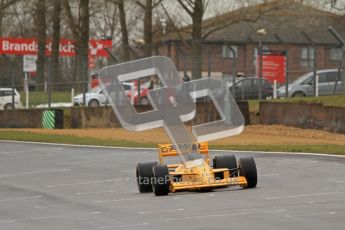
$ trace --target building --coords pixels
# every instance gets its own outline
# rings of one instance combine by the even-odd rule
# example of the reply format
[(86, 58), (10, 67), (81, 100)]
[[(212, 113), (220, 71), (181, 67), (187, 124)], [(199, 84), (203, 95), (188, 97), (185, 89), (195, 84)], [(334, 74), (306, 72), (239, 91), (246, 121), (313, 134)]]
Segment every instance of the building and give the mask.
[[(288, 0), (283, 1), (273, 1), (233, 11), (204, 21), (203, 24), (203, 31), (215, 29), (216, 30), (203, 40), (203, 64), (202, 66), (203, 76), (209, 75), (218, 77), (231, 75), (233, 66), (233, 53), (228, 49), (229, 44), (236, 51), (237, 71), (247, 75), (253, 75), (256, 71), (256, 58), (258, 51), (259, 36), (256, 31), (265, 27), (267, 33), (262, 38), (263, 50), (288, 51), (288, 74), (290, 81), (307, 72), (312, 71), (314, 63), (314, 54), (316, 51), (316, 68), (319, 69), (340, 67), (342, 52), (339, 43), (328, 30), (329, 25), (333, 27), (345, 38), (345, 16), (340, 15), (325, 11), (309, 6), (303, 4), (298, 1)], [(159, 52), (164, 53), (171, 57), (175, 63), (179, 71), (189, 72), (191, 68), (191, 52), (189, 47), (184, 44), (190, 42), (191, 37), (188, 31), (192, 30), (190, 26), (185, 28), (179, 33), (168, 33), (162, 40), (158, 41)]]

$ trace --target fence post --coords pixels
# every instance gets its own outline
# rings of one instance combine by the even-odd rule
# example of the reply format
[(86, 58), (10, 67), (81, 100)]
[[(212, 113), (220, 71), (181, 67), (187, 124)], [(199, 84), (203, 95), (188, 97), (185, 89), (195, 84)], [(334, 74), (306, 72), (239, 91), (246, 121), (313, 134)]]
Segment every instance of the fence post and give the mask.
[(29, 93), (28, 78), (28, 72), (23, 73), (25, 74), (25, 82), (24, 87), (26, 95), (26, 99), (25, 108), (28, 109), (29, 107)]
[[(317, 55), (317, 48), (315, 42), (313, 42), (311, 38), (303, 31), (302, 30), (302, 34), (313, 48), (314, 49), (314, 53), (313, 72), (313, 88), (314, 96), (316, 96), (316, 91), (318, 90), (316, 85), (317, 79), (316, 81), (317, 76), (316, 75), (317, 69), (316, 64), (317, 66), (317, 59), (316, 61)], [(309, 65), (309, 46), (308, 48), (308, 67)]]
[(319, 86), (318, 88), (319, 84), (319, 76), (320, 75), (316, 74), (315, 85), (315, 96), (318, 97), (319, 95)]
[(277, 97), (277, 80), (274, 80), (273, 94), (273, 99), (276, 99)]
[(71, 101), (73, 107), (73, 105), (74, 91), (74, 88), (72, 88), (71, 91)]
[(329, 26), (328, 29), (333, 36), (340, 42), (342, 50), (342, 57), (341, 64), (342, 72), (341, 74), (342, 78), (343, 94), (345, 94), (345, 39), (331, 26)]
[(236, 63), (237, 54), (235, 50), (230, 46), (232, 45), (227, 45), (227, 46), (232, 53), (233, 57), (232, 76), (233, 74), (232, 80), (233, 84), (232, 85), (232, 92), (234, 99), (236, 96), (236, 91), (235, 87), (237, 72), (237, 61)]

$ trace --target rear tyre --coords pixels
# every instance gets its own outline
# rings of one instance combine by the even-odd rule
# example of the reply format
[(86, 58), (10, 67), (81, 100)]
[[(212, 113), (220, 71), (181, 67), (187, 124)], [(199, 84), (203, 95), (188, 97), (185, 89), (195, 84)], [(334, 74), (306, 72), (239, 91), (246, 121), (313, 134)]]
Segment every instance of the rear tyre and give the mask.
[(257, 183), (257, 171), (255, 162), (253, 157), (245, 157), (239, 159), (239, 175), (245, 177), (247, 181), (247, 186), (244, 188), (252, 188), (256, 187)]
[[(213, 168), (217, 169), (218, 168), (228, 168), (229, 170), (230, 177), (237, 177), (238, 175), (238, 168), (236, 159), (234, 155), (226, 155), (222, 156), (215, 156), (213, 160)], [(224, 175), (223, 172), (221, 172), (215, 174), (215, 177), (220, 179), (224, 179)]]
[(153, 175), (152, 170), (153, 166), (157, 165), (159, 163), (155, 162), (147, 162), (145, 163), (138, 163), (136, 167), (136, 172), (137, 184), (139, 192), (142, 193), (152, 192), (152, 179)]
[(156, 196), (163, 196), (168, 195), (168, 194), (170, 190), (170, 181), (168, 167), (165, 165), (155, 165), (152, 170), (153, 174), (152, 190)]
[(99, 102), (97, 100), (93, 99), (89, 102), (88, 106), (91, 107), (99, 107)]
[(14, 109), (14, 108), (13, 104), (9, 103), (4, 106), (4, 110), (10, 110)]

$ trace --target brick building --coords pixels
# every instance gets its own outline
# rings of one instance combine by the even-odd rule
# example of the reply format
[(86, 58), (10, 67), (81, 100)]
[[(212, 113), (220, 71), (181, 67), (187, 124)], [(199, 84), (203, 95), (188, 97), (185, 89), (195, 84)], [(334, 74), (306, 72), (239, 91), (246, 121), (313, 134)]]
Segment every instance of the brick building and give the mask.
[[(288, 51), (288, 73), (291, 80), (307, 72), (312, 71), (314, 60), (314, 53), (316, 50), (316, 65), (317, 69), (333, 68), (339, 68), (341, 61), (342, 51), (338, 42), (331, 34), (328, 30), (329, 25), (333, 27), (345, 38), (345, 16), (332, 13), (308, 6), (304, 5), (297, 1), (286, 0), (284, 1), (275, 1), (268, 3), (264, 3), (266, 8), (271, 6), (271, 9), (259, 16), (256, 21), (244, 17), (243, 21), (239, 15), (247, 14), (257, 14), (257, 11), (261, 9), (263, 4), (252, 6), (227, 13), (204, 21), (202, 25), (207, 25), (209, 30), (211, 25), (217, 26), (217, 23), (231, 21), (229, 25), (212, 33), (203, 40), (203, 67), (202, 65), (203, 76), (209, 75), (219, 77), (231, 75), (232, 71), (233, 56), (227, 47), (229, 45), (236, 51), (237, 71), (247, 75), (255, 74), (256, 66), (255, 58), (258, 52), (258, 47), (259, 37), (256, 31), (265, 27), (267, 34), (262, 36), (263, 50)], [(188, 73), (191, 69), (191, 52), (189, 46), (184, 44), (189, 42), (191, 37), (189, 33), (184, 31), (192, 30), (190, 26), (185, 28), (179, 33), (170, 33), (165, 36), (164, 41), (160, 40), (157, 43), (159, 52), (171, 57), (175, 63), (179, 71), (183, 71)], [(314, 48), (303, 33), (305, 33), (315, 44)]]

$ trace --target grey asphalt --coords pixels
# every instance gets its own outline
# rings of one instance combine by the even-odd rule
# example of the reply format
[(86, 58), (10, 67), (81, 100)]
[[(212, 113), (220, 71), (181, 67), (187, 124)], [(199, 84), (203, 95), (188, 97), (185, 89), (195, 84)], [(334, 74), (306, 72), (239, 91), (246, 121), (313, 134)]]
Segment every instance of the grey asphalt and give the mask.
[[(156, 159), (156, 152), (152, 150), (95, 148), (37, 144), (0, 142), (0, 229), (6, 230), (19, 229), (31, 230), (94, 229), (238, 229), (345, 229), (345, 158), (326, 157), (322, 156), (282, 155), (262, 153), (235, 153), (236, 157), (254, 155), (258, 169), (259, 179), (258, 188), (245, 190), (236, 187), (219, 189), (212, 192), (183, 192), (171, 194), (165, 197), (156, 197), (152, 194), (139, 194), (135, 182), (135, 163)], [(212, 152), (212, 154), (227, 154), (223, 152)]]

